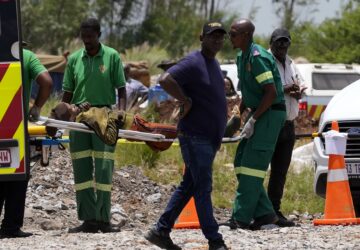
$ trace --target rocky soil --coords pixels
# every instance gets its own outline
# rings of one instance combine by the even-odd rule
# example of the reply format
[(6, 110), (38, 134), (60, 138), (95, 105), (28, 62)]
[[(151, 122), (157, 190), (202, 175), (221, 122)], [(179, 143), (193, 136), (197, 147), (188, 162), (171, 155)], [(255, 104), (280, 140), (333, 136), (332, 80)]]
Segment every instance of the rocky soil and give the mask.
[[(119, 170), (115, 171), (112, 196), (112, 223), (121, 226), (121, 233), (97, 234), (67, 234), (68, 228), (79, 225), (76, 214), (76, 207), (70, 158), (68, 152), (64, 151), (54, 152), (49, 167), (43, 167), (37, 164), (32, 170), (32, 177), (29, 183), (24, 226), (24, 231), (34, 232), (34, 236), (24, 239), (0, 239), (0, 249), (137, 249), (159, 249), (149, 244), (143, 237), (148, 228), (154, 223), (162, 211), (174, 187), (158, 185), (144, 176), (140, 168), (133, 166), (128, 166)], [(294, 212), (290, 217), (296, 221), (299, 226), (291, 228), (284, 228), (268, 227), (258, 231), (237, 230), (232, 231), (225, 227), (219, 227), (228, 246), (233, 249), (360, 249), (360, 226), (330, 226), (314, 227), (311, 222), (314, 216), (307, 214), (298, 214)], [(184, 249), (207, 249), (207, 242), (199, 230), (174, 230), (172, 234), (173, 240)], [(222, 209), (215, 209), (216, 220), (223, 221), (229, 217), (230, 211)]]

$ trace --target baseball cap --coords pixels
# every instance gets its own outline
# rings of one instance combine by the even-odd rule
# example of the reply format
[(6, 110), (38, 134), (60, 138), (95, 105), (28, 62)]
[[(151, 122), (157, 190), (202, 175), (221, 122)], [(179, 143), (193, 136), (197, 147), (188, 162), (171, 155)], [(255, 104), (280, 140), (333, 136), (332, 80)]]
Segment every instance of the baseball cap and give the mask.
[(227, 32), (224, 27), (222, 23), (215, 21), (211, 21), (204, 24), (202, 33), (203, 35), (207, 35), (217, 30), (219, 30), (223, 32), (223, 33), (227, 33)]
[(290, 41), (291, 41), (291, 37), (289, 31), (286, 29), (282, 28), (278, 28), (274, 30), (271, 36), (270, 42), (276, 41), (277, 40), (281, 38), (286, 38)]

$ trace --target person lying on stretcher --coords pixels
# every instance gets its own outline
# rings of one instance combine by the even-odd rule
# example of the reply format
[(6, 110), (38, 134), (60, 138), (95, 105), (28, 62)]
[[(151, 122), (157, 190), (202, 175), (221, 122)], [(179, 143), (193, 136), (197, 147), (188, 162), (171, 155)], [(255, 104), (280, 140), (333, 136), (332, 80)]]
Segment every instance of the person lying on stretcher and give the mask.
[[(96, 133), (103, 142), (109, 145), (113, 145), (116, 144), (118, 137), (118, 130), (123, 128), (125, 123), (126, 117), (126, 113), (122, 111), (112, 110), (107, 107), (92, 107), (90, 103), (86, 102), (79, 105), (64, 103), (66, 102), (59, 102), (51, 111), (49, 118), (65, 121), (76, 122), (84, 123)], [(57, 128), (47, 127), (46, 128), (48, 135), (53, 136), (56, 134)]]
[[(95, 131), (95, 132), (103, 142), (109, 145), (113, 145), (117, 142), (119, 129), (127, 129), (135, 131), (157, 134), (163, 134), (168, 139), (175, 139), (177, 136), (177, 128), (173, 125), (149, 122), (144, 119), (138, 114), (132, 117), (131, 113), (127, 115), (124, 111), (112, 110), (107, 107), (91, 107), (90, 103), (87, 102), (77, 105), (61, 102), (54, 107), (51, 111), (49, 119), (50, 118), (58, 120), (83, 123)], [(157, 142), (145, 141), (146, 144), (153, 150), (157, 152), (166, 150), (172, 145), (172, 141)], [(49, 136), (55, 136), (57, 129), (52, 127), (47, 126), (46, 129)]]

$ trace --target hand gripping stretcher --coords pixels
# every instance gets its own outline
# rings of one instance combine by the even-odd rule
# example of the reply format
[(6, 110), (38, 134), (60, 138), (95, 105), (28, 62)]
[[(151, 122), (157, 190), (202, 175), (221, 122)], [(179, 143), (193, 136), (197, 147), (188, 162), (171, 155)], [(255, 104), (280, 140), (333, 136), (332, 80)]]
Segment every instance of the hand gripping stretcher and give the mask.
[[(30, 155), (33, 165), (40, 159), (41, 165), (46, 166), (49, 164), (49, 159), (51, 152), (51, 146), (58, 146), (59, 149), (64, 150), (62, 143), (68, 143), (70, 140), (61, 138), (62, 134), (61, 132), (54, 138), (48, 138), (46, 133), (45, 126), (54, 127), (62, 130), (66, 129), (84, 132), (89, 133), (94, 133), (94, 131), (83, 123), (63, 121), (41, 116), (37, 122), (34, 123), (38, 126), (29, 126), (30, 144), (32, 148)], [(177, 139), (167, 139), (164, 135), (160, 134), (149, 133), (130, 130), (125, 130), (119, 129), (118, 134), (119, 138), (129, 139), (142, 141), (163, 142), (172, 142)], [(241, 139), (239, 135), (235, 137), (228, 138), (223, 138), (222, 142), (225, 143), (237, 142)]]
[[(91, 133), (95, 132), (84, 124), (76, 122), (61, 121), (41, 116), (35, 124), (43, 126), (55, 127), (61, 129), (66, 129), (84, 132)], [(119, 129), (118, 137), (126, 139), (134, 139), (144, 141), (153, 141), (157, 142), (174, 141), (174, 139), (166, 139), (164, 135), (160, 134), (156, 134), (136, 131)], [(238, 141), (241, 139), (239, 135), (235, 137), (227, 138), (223, 138), (222, 143), (232, 142)]]

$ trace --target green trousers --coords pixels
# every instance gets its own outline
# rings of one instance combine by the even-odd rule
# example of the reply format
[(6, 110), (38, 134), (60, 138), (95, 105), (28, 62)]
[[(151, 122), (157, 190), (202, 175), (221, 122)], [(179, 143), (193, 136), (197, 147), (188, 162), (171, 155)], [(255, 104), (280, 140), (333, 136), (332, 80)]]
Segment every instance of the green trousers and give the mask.
[(111, 198), (112, 178), (114, 166), (114, 156), (115, 146), (110, 146), (103, 143), (98, 136), (94, 134), (72, 131), (70, 131), (70, 150), (73, 166), (76, 196), (78, 219), (81, 220), (94, 220), (106, 222), (110, 222), (111, 216), (110, 212), (111, 206)]
[(254, 133), (249, 139), (244, 139), (239, 143), (234, 161), (235, 171), (237, 177), (238, 183), (235, 200), (233, 206), (232, 218), (243, 223), (248, 224), (253, 220), (264, 215), (275, 214), (272, 204), (269, 199), (263, 185), (263, 183), (276, 143), (278, 135), (284, 123), (286, 114), (285, 111), (272, 110), (268, 110), (255, 122)]

